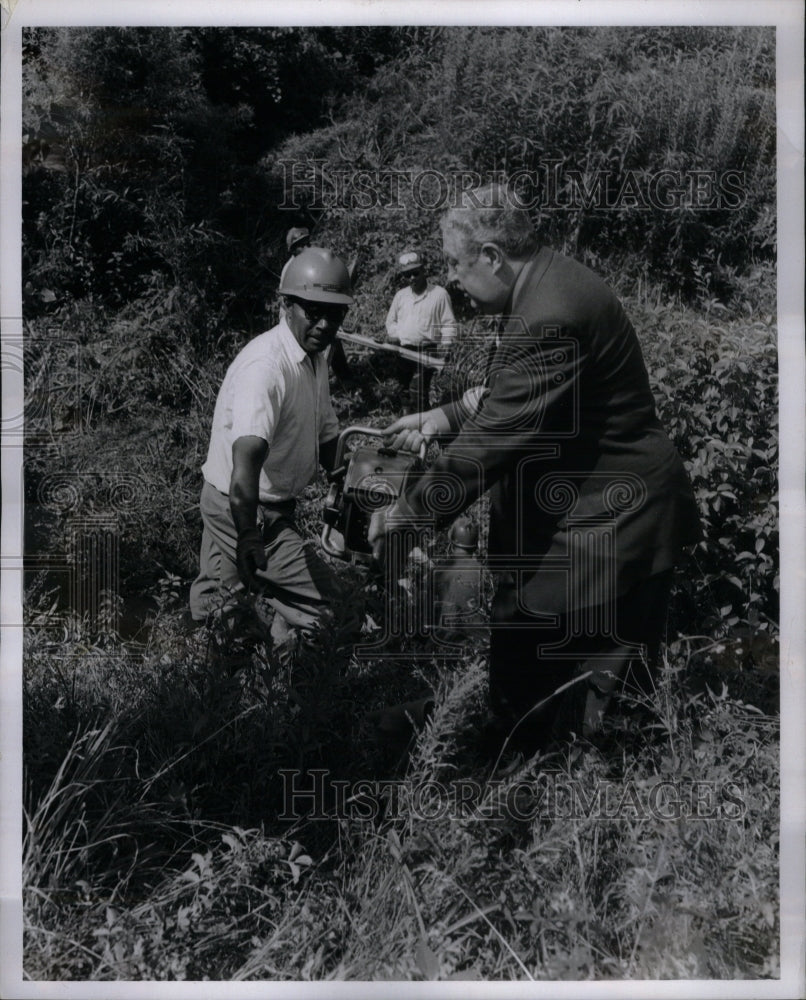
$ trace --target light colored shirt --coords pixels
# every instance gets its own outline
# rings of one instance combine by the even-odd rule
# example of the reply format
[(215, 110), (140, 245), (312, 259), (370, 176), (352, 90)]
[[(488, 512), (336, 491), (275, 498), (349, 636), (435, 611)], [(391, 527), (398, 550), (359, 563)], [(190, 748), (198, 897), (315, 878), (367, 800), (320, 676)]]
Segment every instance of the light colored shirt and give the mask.
[(300, 346), (284, 320), (276, 326), (257, 336), (244, 347), (228, 368), (216, 401), (207, 459), (202, 468), (203, 477), (222, 493), (229, 494), (232, 471), (232, 444), (238, 437), (257, 436), (268, 442), (269, 452), (259, 475), (259, 499), (264, 502), (293, 499), (316, 477), (319, 461), (319, 445), (335, 438), (340, 430), (329, 394), (327, 364), (324, 356), (309, 356)]
[(416, 296), (409, 285), (399, 290), (393, 298), (386, 320), (387, 334), (400, 340), (401, 344), (417, 344), (426, 337), (447, 347), (455, 337), (456, 323), (447, 291), (440, 286), (428, 284), (423, 292)]

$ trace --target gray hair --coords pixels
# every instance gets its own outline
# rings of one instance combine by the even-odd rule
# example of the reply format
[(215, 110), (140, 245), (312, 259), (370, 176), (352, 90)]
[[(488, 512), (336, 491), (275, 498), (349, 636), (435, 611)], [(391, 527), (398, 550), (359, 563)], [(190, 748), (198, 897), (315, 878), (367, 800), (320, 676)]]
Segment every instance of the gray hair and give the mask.
[(461, 235), (464, 245), (469, 252), (476, 254), (484, 243), (495, 243), (508, 256), (518, 260), (528, 258), (540, 245), (528, 213), (514, 191), (502, 185), (493, 183), (479, 188), (462, 192), (458, 205), (449, 209), (441, 219), (441, 226), (444, 234), (453, 231)]

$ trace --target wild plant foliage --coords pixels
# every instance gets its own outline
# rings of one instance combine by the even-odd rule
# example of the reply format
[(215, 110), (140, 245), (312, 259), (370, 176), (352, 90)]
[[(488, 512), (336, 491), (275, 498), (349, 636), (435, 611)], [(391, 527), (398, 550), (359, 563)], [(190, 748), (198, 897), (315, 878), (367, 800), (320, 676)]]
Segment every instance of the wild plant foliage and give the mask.
[[(728, 301), (736, 289), (735, 274), (774, 257), (775, 132), (774, 33), (766, 29), (609, 28), (605, 29), (516, 28), (433, 28), (425, 44), (412, 46), (399, 60), (387, 63), (327, 129), (290, 139), (276, 159), (328, 164), (319, 170), (438, 170), (454, 176), (466, 171), (520, 178), (526, 197), (535, 199), (537, 226), (548, 243), (591, 261), (629, 262), (630, 269), (690, 298), (699, 296), (698, 269), (706, 270), (715, 294)], [(383, 232), (393, 247), (415, 241), (428, 247), (434, 235), (433, 214), (404, 196), (401, 210), (343, 211), (322, 201), (324, 229), (345, 238), (344, 229), (357, 214), (356, 227)], [(371, 244), (367, 253), (369, 273), (376, 268)]]
[[(727, 303), (737, 288), (737, 276), (774, 257), (774, 37), (770, 28), (551, 29), (547, 28), (319, 29), (105, 29), (26, 32), (24, 92), (25, 211), (24, 229), (29, 311), (90, 292), (114, 306), (133, 300), (157, 280), (195, 298), (202, 312), (254, 326), (262, 303), (253, 286), (273, 287), (285, 256), (282, 235), (292, 221), (315, 222), (319, 236), (364, 259), (367, 277), (386, 267), (390, 245), (434, 242), (433, 216), (405, 194), (397, 211), (356, 211), (310, 199), (298, 221), (271, 209), (283, 199), (281, 162), (325, 162), (328, 170), (418, 170), (529, 173), (544, 197), (536, 219), (547, 241), (589, 260), (620, 262), (686, 296), (701, 296), (706, 279), (713, 294)], [(663, 170), (669, 174), (653, 196), (651, 185)]]
[[(425, 28), (353, 29), (33, 29), (25, 32), (23, 225), (26, 409), (25, 488), (27, 570), (24, 687), (25, 823), (24, 835), (25, 971), (30, 979), (532, 979), (774, 977), (778, 974), (777, 474), (775, 281), (774, 34), (765, 28)], [(216, 390), (231, 359), (253, 334), (271, 325), (287, 227), (300, 222), (359, 267), (349, 327), (378, 333), (395, 287), (392, 261), (408, 245), (424, 250), (435, 278), (442, 276), (437, 214), (403, 184), (399, 204), (358, 207), (313, 194), (281, 210), (289, 161), (328, 184), (335, 173), (524, 172), (555, 188), (534, 214), (544, 240), (602, 271), (622, 296), (641, 339), (659, 412), (692, 477), (706, 535), (679, 574), (661, 677), (651, 696), (626, 699), (597, 747), (577, 740), (549, 758), (496, 771), (478, 747), (486, 697), (486, 637), (476, 634), (456, 660), (431, 656), (421, 636), (396, 637), (403, 660), (351, 657), (325, 629), (281, 663), (248, 607), (189, 636), (179, 624), (201, 537), (198, 497)], [(425, 818), (408, 801), (395, 813), (281, 821), (283, 769), (328, 769), (333, 780), (404, 778), (417, 787), (467, 777), (477, 783), (474, 814)], [(546, 774), (624, 796), (705, 783), (729, 789), (742, 814), (719, 819), (545, 815), (526, 820), (494, 808)], [(59, 569), (70, 563), (72, 524), (113, 516), (118, 577), (94, 617), (71, 614)], [(339, 422), (383, 426), (400, 414), (399, 388), (387, 358), (355, 354), (352, 381), (331, 383)], [(376, 743), (368, 716), (375, 708), (420, 696), (425, 687), (436, 692), (436, 712), (404, 756)], [(706, 176), (725, 195), (712, 207), (640, 205), (654, 176)], [(363, 639), (376, 639), (388, 609), (378, 584), (342, 566), (345, 600), (364, 607)], [(301, 497), (298, 522), (312, 540), (321, 528), (324, 479)]]
[(152, 291), (156, 282), (183, 295), (190, 322), (203, 323), (196, 346), (206, 347), (204, 315), (255, 327), (265, 299), (264, 288), (277, 280), (266, 267), (265, 250), (282, 246), (288, 219), (272, 207), (283, 198), (259, 165), (260, 157), (302, 122), (312, 128), (324, 121), (329, 96), (349, 92), (395, 51), (393, 29), (165, 29), (162, 28), (27, 29), (24, 42), (23, 152), (25, 197), (23, 239), (27, 279), (27, 313), (34, 314), (47, 305), (90, 294), (116, 308)]

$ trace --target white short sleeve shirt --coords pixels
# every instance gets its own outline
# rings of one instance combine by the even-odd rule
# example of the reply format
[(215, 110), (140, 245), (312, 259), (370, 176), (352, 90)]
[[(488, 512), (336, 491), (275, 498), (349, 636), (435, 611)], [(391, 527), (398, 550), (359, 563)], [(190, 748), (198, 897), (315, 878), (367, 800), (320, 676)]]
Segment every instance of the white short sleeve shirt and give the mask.
[(245, 346), (228, 368), (216, 401), (207, 459), (201, 470), (205, 479), (223, 494), (229, 494), (232, 471), (232, 444), (238, 437), (257, 436), (268, 442), (269, 451), (259, 476), (259, 498), (261, 502), (277, 502), (295, 498), (316, 477), (319, 461), (319, 445), (335, 437), (339, 430), (329, 393), (327, 363), (324, 355), (310, 356), (301, 348), (285, 321), (281, 320), (274, 328), (256, 337)]

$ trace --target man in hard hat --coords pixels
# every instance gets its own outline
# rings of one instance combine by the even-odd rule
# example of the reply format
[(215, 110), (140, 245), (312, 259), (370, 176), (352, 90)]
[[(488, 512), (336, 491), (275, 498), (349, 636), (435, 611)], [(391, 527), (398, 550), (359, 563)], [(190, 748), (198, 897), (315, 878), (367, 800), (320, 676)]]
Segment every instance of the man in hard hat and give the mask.
[(203, 529), (199, 574), (189, 593), (191, 617), (198, 623), (240, 590), (263, 593), (276, 612), (273, 636), (285, 635), (284, 622), (301, 629), (310, 628), (336, 599), (340, 589), (333, 571), (306, 546), (294, 523), (295, 500), (316, 476), (318, 467), (333, 469), (339, 427), (329, 396), (327, 368), (323, 354), (333, 341), (352, 300), (351, 282), (344, 262), (327, 250), (310, 246), (296, 256), (285, 270), (280, 288), (286, 313), (277, 326), (250, 341), (229, 366), (216, 401), (201, 498)]
[[(311, 244), (311, 237), (310, 230), (305, 227), (293, 227), (286, 234), (286, 245), (290, 256), (281, 273), (280, 285), (282, 285), (286, 271), (292, 260)], [(342, 381), (349, 378), (351, 373), (342, 343), (338, 340), (334, 340), (333, 344), (326, 352), (327, 359), (335, 375)], [(352, 284), (355, 262), (352, 266), (348, 266), (348, 272)], [(281, 304), (280, 311), (280, 319), (285, 314)]]
[[(407, 250), (398, 257), (398, 278), (406, 283), (394, 296), (386, 320), (387, 342), (415, 351), (428, 353), (447, 348), (455, 338), (456, 323), (449, 296), (445, 289), (428, 281), (423, 259), (417, 251)], [(399, 358), (400, 385), (407, 393), (408, 411), (415, 412), (428, 405), (433, 366), (404, 358)]]
[[(449, 522), (490, 489), (489, 553), (498, 582), (491, 613), (490, 698), (501, 728), (534, 749), (568, 733), (595, 735), (615, 691), (628, 682), (648, 684), (664, 628), (672, 570), (686, 546), (698, 542), (700, 531), (697, 508), (683, 463), (657, 419), (650, 384), (636, 333), (616, 295), (586, 267), (540, 244), (527, 213), (510, 190), (492, 184), (468, 194), (442, 218), (443, 246), (450, 274), (483, 313), (501, 317), (482, 387), (470, 387), (457, 403), (399, 419), (387, 429), (391, 446), (417, 449), (424, 439), (441, 438), (450, 442), (433, 465), (386, 514), (375, 514), (369, 535), (381, 558), (388, 534), (429, 517), (436, 526)], [(433, 509), (428, 497), (439, 497), (440, 509)]]

